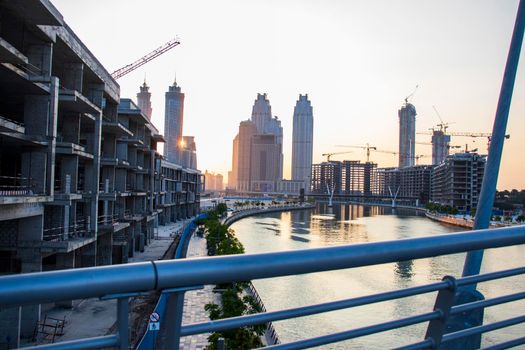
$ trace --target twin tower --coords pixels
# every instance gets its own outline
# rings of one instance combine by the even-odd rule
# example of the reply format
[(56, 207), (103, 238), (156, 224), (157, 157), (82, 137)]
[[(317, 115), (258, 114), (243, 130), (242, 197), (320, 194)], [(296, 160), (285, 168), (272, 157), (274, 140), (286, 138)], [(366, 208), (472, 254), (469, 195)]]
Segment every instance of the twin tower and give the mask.
[[(164, 136), (166, 141), (164, 145), (164, 156), (170, 162), (191, 169), (197, 169), (197, 164), (196, 145), (194, 136), (183, 136), (184, 102), (185, 95), (175, 80), (165, 93), (165, 117)], [(138, 106), (151, 121), (152, 110), (151, 101), (151, 94), (148, 86), (145, 81), (140, 87), (140, 91), (137, 95), (137, 102)]]
[(241, 192), (299, 192), (300, 188), (308, 190), (310, 183), (313, 147), (313, 110), (307, 95), (300, 95), (295, 107), (293, 119), (292, 172), (292, 180), (283, 180), (283, 130), (280, 119), (272, 116), (271, 106), (266, 94), (258, 94), (253, 106), (251, 119), (240, 122), (238, 133), (233, 141), (232, 169), (229, 173), (228, 187)]

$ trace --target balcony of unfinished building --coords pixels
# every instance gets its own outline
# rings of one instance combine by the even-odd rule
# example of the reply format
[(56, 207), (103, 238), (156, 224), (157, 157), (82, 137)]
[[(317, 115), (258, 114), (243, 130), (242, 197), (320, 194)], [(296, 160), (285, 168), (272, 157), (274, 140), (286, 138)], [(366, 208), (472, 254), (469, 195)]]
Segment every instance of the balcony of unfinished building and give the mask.
[(47, 170), (41, 166), (46, 163), (47, 154), (46, 152), (47, 148), (42, 146), (36, 147), (29, 146), (30, 143), (12, 139), (0, 137), (0, 159), (2, 159), (0, 166), (0, 205), (25, 204), (34, 204), (51, 202), (53, 198), (50, 194), (49, 182), (44, 171)]

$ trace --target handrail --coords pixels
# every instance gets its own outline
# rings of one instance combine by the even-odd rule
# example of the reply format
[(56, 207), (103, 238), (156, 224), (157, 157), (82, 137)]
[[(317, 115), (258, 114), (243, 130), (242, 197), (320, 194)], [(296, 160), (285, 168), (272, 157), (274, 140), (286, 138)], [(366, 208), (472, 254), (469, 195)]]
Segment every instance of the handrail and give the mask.
[(358, 267), (451, 254), (477, 249), (488, 249), (521, 244), (525, 244), (525, 225), (487, 230), (471, 231), (433, 236), (369, 243), (337, 246), (281, 252), (224, 256), (134, 263), (123, 265), (103, 266), (4, 276), (0, 277), (0, 306), (10, 306), (43, 303), (59, 300), (76, 299), (119, 293), (125, 293), (210, 284), (228, 283), (238, 281), (291, 275)]
[[(427, 237), (274, 253), (235, 255), (215, 257), (145, 262), (132, 264), (24, 274), (0, 277), (0, 306), (5, 307), (93, 297), (118, 298), (121, 305), (127, 305), (127, 297), (151, 290), (162, 290), (166, 293), (194, 289), (198, 286), (348, 268), (357, 267), (457, 253), (473, 249), (486, 249), (525, 243), (525, 225), (508, 228), (464, 232)], [(508, 270), (457, 279), (445, 277), (443, 281), (415, 287), (291, 309), (268, 312), (182, 326), (178, 323), (170, 330), (180, 336), (217, 331), (287, 319), (407, 297), (437, 291), (436, 305), (441, 305), (443, 296), (452, 295), (461, 286), (512, 276), (525, 273), (525, 266)], [(443, 315), (452, 315), (523, 299), (525, 294), (521, 292), (457, 306), (437, 306), (432, 310), (403, 318), (383, 322), (341, 332), (272, 346), (276, 349), (298, 349), (335, 342), (425, 322), (444, 322)], [(417, 343), (402, 347), (404, 349), (429, 348), (436, 341), (445, 343), (455, 341), (461, 337), (470, 336), (525, 322), (525, 315), (446, 334), (431, 335)], [(119, 347), (127, 346), (127, 337), (120, 338), (127, 328), (126, 318), (119, 317)], [(78, 348), (96, 348), (97, 337), (79, 341)], [(67, 347), (69, 343), (57, 343), (50, 347), (57, 349)], [(165, 320), (163, 328), (175, 325)]]

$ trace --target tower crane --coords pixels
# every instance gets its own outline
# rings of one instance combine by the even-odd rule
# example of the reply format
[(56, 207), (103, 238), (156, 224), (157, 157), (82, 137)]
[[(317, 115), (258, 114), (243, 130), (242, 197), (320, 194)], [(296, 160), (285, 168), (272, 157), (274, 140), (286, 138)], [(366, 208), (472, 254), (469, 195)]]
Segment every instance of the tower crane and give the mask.
[[(434, 145), (430, 142), (415, 142), (415, 144), (426, 145), (430, 145), (430, 146)], [(447, 145), (447, 148), (460, 148), (463, 146), (455, 145)]]
[[(477, 138), (482, 137), (486, 137), (488, 141), (488, 145), (490, 145), (490, 142), (492, 135), (491, 133), (485, 133), (465, 132), (450, 132), (446, 134), (452, 136), (466, 137)], [(417, 132), (417, 134), (426, 135), (431, 135), (434, 133), (430, 131), (426, 131), (428, 132)], [(508, 133), (506, 136), (505, 134), (505, 138), (509, 140), (510, 136)]]
[(449, 125), (455, 123), (453, 122), (447, 122), (445, 123), (441, 117), (441, 116), (436, 107), (433, 104), (433, 108), (440, 121), (440, 124), (435, 125), (440, 128), (439, 129), (439, 130), (444, 132), (445, 134)]
[(365, 149), (366, 151), (367, 160), (366, 160), (368, 164), (370, 156), (370, 151), (372, 150), (377, 151), (377, 148), (374, 146), (370, 146), (367, 142), (366, 146), (362, 146), (346, 145), (336, 145), (336, 147), (355, 148)]
[(413, 96), (416, 92), (419, 86), (420, 85), (416, 85), (413, 91), (412, 92), (412, 93), (405, 97), (405, 104), (408, 104), (409, 99), (413, 97)]
[(331, 156), (335, 155), (344, 154), (353, 153), (350, 151), (346, 151), (348, 152), (337, 152), (327, 153), (323, 153), (322, 156), (326, 156), (327, 158), (327, 162), (328, 162), (332, 161), (330, 160)]
[(115, 80), (118, 79), (136, 69), (152, 60), (180, 44), (178, 36), (144, 56), (134, 62), (114, 71), (111, 75)]

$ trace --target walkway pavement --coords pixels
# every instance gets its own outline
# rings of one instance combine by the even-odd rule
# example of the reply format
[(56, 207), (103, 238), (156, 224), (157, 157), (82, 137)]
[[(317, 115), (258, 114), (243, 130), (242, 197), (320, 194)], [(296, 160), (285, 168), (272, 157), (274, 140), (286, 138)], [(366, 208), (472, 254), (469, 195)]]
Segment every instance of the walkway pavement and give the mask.
[[(55, 339), (55, 342), (72, 340), (89, 337), (102, 336), (107, 334), (116, 321), (116, 300), (111, 300), (101, 301), (97, 298), (91, 298), (74, 302), (73, 308), (54, 307), (42, 313), (54, 318), (63, 319), (65, 316), (66, 322), (64, 330), (64, 335)], [(159, 226), (156, 236), (158, 239), (152, 240), (148, 246), (145, 246), (144, 252), (135, 252), (133, 257), (129, 259), (129, 262), (135, 262), (157, 260), (161, 258), (172, 243), (172, 238), (178, 230), (182, 229), (185, 222), (181, 221), (163, 226)]]
[[(218, 303), (219, 301), (218, 295), (213, 294), (213, 286), (209, 285), (200, 290), (197, 290), (186, 292), (184, 301), (183, 324), (187, 324), (210, 321), (208, 314), (204, 309), (204, 306), (209, 303)], [(210, 333), (181, 337), (180, 348), (182, 350), (203, 350), (208, 344), (207, 338), (209, 337)], [(195, 257), (200, 257), (207, 256), (206, 242), (205, 238), (193, 235), (189, 244), (187, 256), (188, 258)]]

